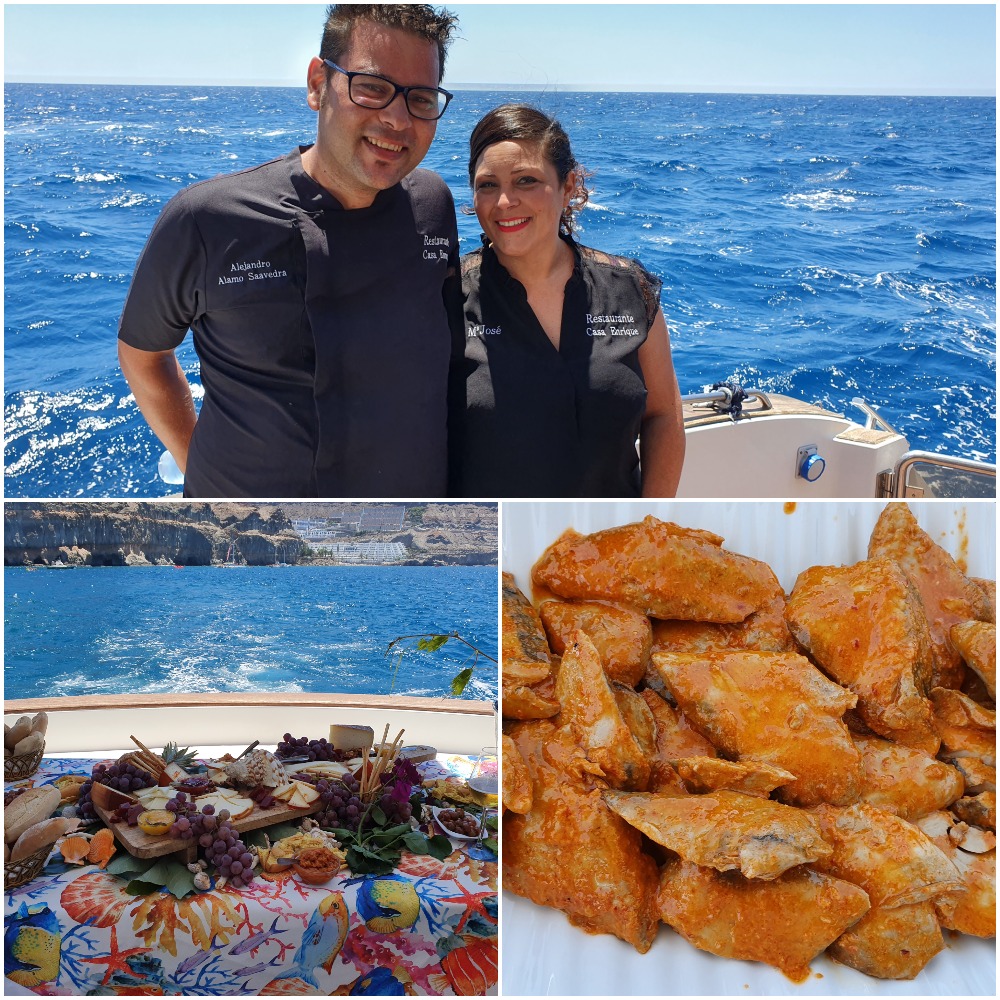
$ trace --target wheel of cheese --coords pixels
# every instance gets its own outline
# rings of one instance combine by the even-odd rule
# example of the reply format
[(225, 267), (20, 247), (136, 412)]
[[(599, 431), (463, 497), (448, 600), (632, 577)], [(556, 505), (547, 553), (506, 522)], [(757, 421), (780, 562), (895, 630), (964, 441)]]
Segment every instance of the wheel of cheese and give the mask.
[(335, 724), (330, 726), (328, 741), (333, 747), (339, 750), (361, 749), (366, 753), (372, 747), (374, 740), (374, 729), (369, 726)]

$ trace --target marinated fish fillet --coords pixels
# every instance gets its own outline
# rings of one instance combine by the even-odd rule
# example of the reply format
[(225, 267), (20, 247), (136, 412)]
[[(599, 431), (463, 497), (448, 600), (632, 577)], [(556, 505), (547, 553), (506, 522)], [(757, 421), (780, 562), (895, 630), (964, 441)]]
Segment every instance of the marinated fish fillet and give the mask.
[(987, 765), (995, 767), (996, 737), (996, 711), (986, 708), (959, 691), (947, 688), (934, 688), (931, 692), (931, 698), (934, 709), (934, 726), (941, 740), (940, 758), (952, 761), (961, 758), (977, 758)]
[(944, 853), (915, 825), (863, 802), (846, 808), (821, 806), (811, 811), (819, 822), (824, 837), (834, 848), (832, 855), (813, 864), (817, 871), (849, 881), (867, 891), (873, 909), (831, 946), (830, 953), (836, 960), (877, 978), (913, 979), (944, 945), (933, 904), (943, 895), (961, 889), (961, 875)]
[(952, 625), (950, 632), (950, 638), (967, 666), (983, 681), (991, 699), (995, 700), (996, 660), (996, 627), (994, 623), (970, 621)]
[(966, 796), (959, 799), (951, 805), (951, 811), (966, 823), (980, 827), (996, 833), (997, 825), (997, 797), (995, 792), (982, 792), (974, 796)]
[(964, 831), (960, 830), (961, 825), (948, 811), (937, 811), (919, 820), (916, 824), (952, 862), (960, 873), (963, 889), (959, 892), (945, 894), (935, 900), (934, 906), (942, 927), (979, 937), (991, 938), (996, 936), (996, 861), (995, 836), (992, 840), (993, 848), (971, 851)]
[(961, 773), (953, 766), (936, 760), (925, 753), (878, 738), (854, 735), (853, 740), (861, 752), (864, 774), (861, 798), (873, 806), (911, 821), (948, 806), (963, 794), (964, 782)]
[(502, 808), (522, 815), (530, 810), (532, 802), (532, 793), (531, 776), (511, 736), (502, 734)]
[(738, 623), (767, 604), (776, 584), (774, 574), (765, 563), (721, 549), (723, 538), (709, 532), (686, 528), (648, 516), (641, 522), (583, 535), (570, 529), (545, 551), (532, 570), (532, 581), (564, 599), (611, 601), (655, 618)]
[(996, 619), (996, 581), (980, 578), (972, 577), (971, 581), (982, 590), (988, 600), (990, 612), (990, 616), (987, 620), (995, 623)]
[(617, 700), (604, 672), (598, 652), (585, 632), (579, 630), (563, 656), (556, 683), (556, 696), (560, 706), (559, 723), (571, 730), (578, 745), (595, 768), (594, 773), (604, 777), (615, 788), (643, 789), (647, 787), (650, 771), (649, 761), (636, 741), (618, 706)]
[(753, 795), (769, 796), (773, 790), (796, 779), (792, 773), (761, 762), (732, 762), (713, 757), (692, 757), (675, 760), (674, 765), (689, 792), (698, 794), (726, 789)]
[(952, 757), (949, 762), (961, 775), (964, 781), (965, 794), (976, 795), (985, 791), (996, 792), (996, 770), (995, 766), (987, 764), (977, 757)]
[(927, 696), (931, 679), (932, 659), (930, 635), (920, 598), (897, 564), (889, 559), (875, 558), (849, 566), (813, 566), (799, 574), (784, 612), (792, 633), (826, 673), (858, 695), (857, 711), (868, 727), (878, 734), (934, 755), (940, 746), (932, 721), (932, 706)]
[(621, 817), (652, 840), (673, 851), (692, 863), (722, 871), (739, 870), (745, 877), (766, 880), (775, 878), (787, 869), (828, 856), (833, 851), (820, 834), (817, 824), (808, 812), (754, 795), (725, 790), (703, 795), (677, 795), (654, 793), (633, 793), (608, 790), (602, 793), (605, 803)]
[(934, 660), (933, 686), (959, 688), (965, 672), (959, 653), (952, 644), (949, 633), (952, 625), (969, 620), (990, 620), (993, 616), (989, 601), (983, 590), (970, 581), (950, 555), (924, 532), (905, 503), (889, 503), (880, 516), (871, 536), (868, 552), (869, 558), (883, 556), (896, 561), (920, 594), (930, 630)]
[(861, 757), (841, 719), (845, 711), (856, 704), (856, 696), (828, 679), (804, 657), (791, 653), (758, 653), (748, 652), (708, 653), (701, 655), (671, 653), (653, 654), (652, 661), (681, 711), (702, 735), (727, 756), (760, 761), (792, 773), (796, 779), (775, 791), (782, 801), (809, 807), (823, 802), (845, 804), (856, 801), (862, 788)]
[(617, 706), (629, 730), (644, 756), (650, 759), (655, 757), (657, 752), (656, 734), (657, 735), (655, 718), (642, 696), (629, 687), (614, 681), (610, 686)]
[(944, 947), (944, 941), (933, 902), (928, 901), (891, 908), (874, 907), (829, 947), (828, 954), (837, 961), (870, 976), (883, 979), (908, 980), (915, 978)]
[(909, 822), (865, 802), (846, 807), (821, 805), (809, 812), (818, 822), (823, 837), (833, 848), (832, 854), (814, 864), (816, 870), (854, 883), (866, 890), (874, 907), (893, 907), (932, 900), (942, 893), (956, 889), (960, 879), (954, 866), (926, 835)]
[(545, 718), (555, 715), (560, 708), (555, 698), (551, 656), (538, 613), (517, 586), (512, 574), (504, 573), (502, 583), (502, 712), (505, 717), (520, 719)]
[(545, 601), (540, 605), (539, 612), (551, 650), (560, 656), (579, 629), (586, 632), (599, 652), (605, 672), (609, 679), (634, 687), (642, 678), (649, 660), (651, 641), (650, 620), (644, 615), (631, 610), (597, 602), (577, 602)]
[(614, 934), (643, 953), (649, 950), (658, 928), (656, 901), (658, 874), (656, 863), (642, 851), (642, 835), (607, 807), (593, 782), (567, 768), (564, 762), (578, 752), (571, 732), (546, 720), (510, 724), (510, 734), (532, 778), (532, 807), (524, 816), (509, 812), (503, 817), (502, 856), (504, 888), (540, 904), (563, 910), (573, 924), (590, 932)]
[(801, 983), (809, 976), (809, 963), (870, 909), (867, 893), (851, 883), (799, 867), (770, 881), (750, 880), (735, 872), (722, 873), (679, 859), (663, 867), (658, 898), (661, 919), (697, 948), (721, 957), (761, 962), (777, 968), (795, 982)]
[(796, 646), (785, 620), (785, 594), (775, 578), (773, 592), (768, 602), (761, 610), (753, 612), (742, 622), (734, 624), (669, 620), (652, 620), (652, 652), (687, 652), (694, 653), (719, 650), (751, 649), (759, 651), (783, 652), (796, 651)]
[(672, 705), (647, 687), (640, 693), (652, 713), (657, 727), (657, 751), (666, 761), (686, 757), (717, 757), (717, 752), (712, 742), (697, 731), (682, 713), (678, 712)]
[(670, 704), (647, 687), (640, 694), (651, 711), (656, 727), (656, 753), (650, 758), (651, 772), (648, 786), (650, 791), (674, 791), (682, 793), (687, 789), (673, 764), (673, 760), (684, 757), (716, 757), (716, 751), (713, 745), (693, 729), (684, 716), (676, 712)]

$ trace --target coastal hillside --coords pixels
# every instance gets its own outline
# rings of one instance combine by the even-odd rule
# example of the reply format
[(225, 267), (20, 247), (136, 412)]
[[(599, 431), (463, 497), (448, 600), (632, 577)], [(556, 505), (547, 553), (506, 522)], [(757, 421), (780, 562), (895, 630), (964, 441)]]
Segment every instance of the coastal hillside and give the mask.
[(419, 565), (491, 565), (497, 562), (497, 509), (495, 504), (280, 504), (165, 502), (40, 503), (14, 502), (5, 505), (4, 565), (55, 566), (213, 565), (337, 564), (380, 563)]

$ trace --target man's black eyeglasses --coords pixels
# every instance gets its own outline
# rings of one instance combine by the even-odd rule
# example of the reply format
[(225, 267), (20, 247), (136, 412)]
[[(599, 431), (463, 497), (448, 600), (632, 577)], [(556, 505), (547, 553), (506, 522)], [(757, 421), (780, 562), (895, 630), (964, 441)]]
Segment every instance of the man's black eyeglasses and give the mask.
[(324, 59), (324, 64), (348, 78), (349, 97), (353, 103), (362, 107), (380, 109), (387, 107), (399, 94), (403, 95), (408, 111), (413, 117), (425, 120), (437, 120), (443, 115), (454, 94), (443, 89), (414, 86), (401, 86), (383, 77), (371, 74), (347, 71), (329, 59)]

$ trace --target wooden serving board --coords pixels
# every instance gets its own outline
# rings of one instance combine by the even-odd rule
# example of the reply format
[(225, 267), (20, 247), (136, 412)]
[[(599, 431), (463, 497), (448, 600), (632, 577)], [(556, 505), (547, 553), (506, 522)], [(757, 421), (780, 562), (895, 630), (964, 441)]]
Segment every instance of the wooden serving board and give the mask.
[[(131, 827), (125, 822), (118, 823), (109, 821), (110, 812), (94, 804), (94, 808), (101, 819), (113, 832), (116, 839), (127, 852), (140, 859), (156, 858), (182, 852), (184, 864), (196, 861), (199, 848), (197, 840), (186, 840), (168, 836), (150, 836), (137, 827)], [(239, 833), (248, 832), (279, 823), (294, 821), (317, 812), (322, 808), (322, 802), (318, 800), (312, 806), (302, 809), (289, 808), (285, 803), (278, 801), (269, 809), (262, 809), (258, 806), (247, 816), (237, 820), (230, 820), (230, 825)]]

